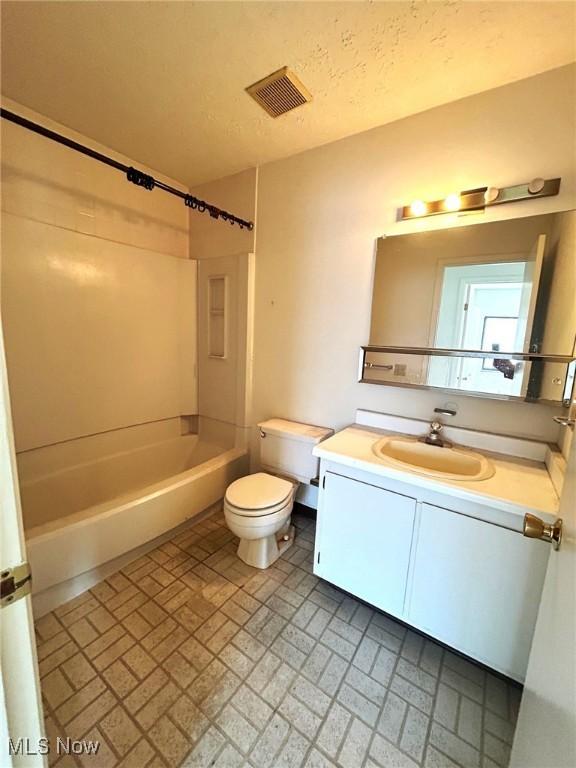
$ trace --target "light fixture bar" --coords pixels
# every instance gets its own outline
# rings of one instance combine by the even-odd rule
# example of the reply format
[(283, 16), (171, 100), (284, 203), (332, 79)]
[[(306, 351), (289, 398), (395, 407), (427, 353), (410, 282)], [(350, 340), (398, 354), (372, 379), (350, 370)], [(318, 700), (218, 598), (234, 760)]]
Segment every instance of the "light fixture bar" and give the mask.
[(444, 199), (426, 202), (418, 199), (412, 203), (401, 208), (399, 212), (399, 218), (403, 220), (419, 218), (448, 213), (463, 213), (475, 211), (483, 211), (486, 207), (530, 199), (557, 195), (560, 188), (561, 178), (547, 179), (536, 178), (530, 182), (501, 188), (491, 187), (483, 187), (450, 194)]

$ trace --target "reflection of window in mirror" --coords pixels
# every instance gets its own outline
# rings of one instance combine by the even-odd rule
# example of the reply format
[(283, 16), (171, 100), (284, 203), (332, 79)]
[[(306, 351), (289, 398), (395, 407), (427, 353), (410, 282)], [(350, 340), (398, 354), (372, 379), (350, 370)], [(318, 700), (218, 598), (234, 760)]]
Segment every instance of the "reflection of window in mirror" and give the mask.
[(433, 346), (438, 347), (476, 350), (483, 349), (482, 342), (485, 318), (492, 316), (512, 316), (517, 318), (516, 331), (512, 339), (508, 336), (505, 340), (510, 345), (501, 347), (499, 351), (508, 352), (514, 351), (518, 335), (522, 336), (522, 344), (526, 330), (525, 316), (520, 329), (518, 323), (523, 286), (523, 277), (526, 270), (526, 262), (519, 261), (514, 263), (492, 263), (445, 267), (436, 327), (436, 333)]
[[(483, 326), (481, 337), (481, 349), (486, 351), (503, 352), (512, 349), (517, 334), (518, 320), (518, 315), (510, 317), (506, 316), (485, 316)], [(483, 362), (483, 370), (494, 370), (493, 358), (485, 358)]]

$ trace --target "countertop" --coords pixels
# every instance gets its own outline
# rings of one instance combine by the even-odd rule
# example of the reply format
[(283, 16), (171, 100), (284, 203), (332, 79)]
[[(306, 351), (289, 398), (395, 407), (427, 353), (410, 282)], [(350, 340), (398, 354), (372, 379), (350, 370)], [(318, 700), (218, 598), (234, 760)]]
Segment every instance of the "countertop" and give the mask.
[(490, 478), (478, 481), (446, 480), (423, 475), (388, 464), (373, 453), (372, 446), (381, 436), (400, 433), (353, 424), (315, 446), (313, 453), (317, 457), (415, 486), (473, 502), (482, 503), (503, 511), (523, 516), (527, 512), (546, 515), (550, 520), (556, 516), (559, 508), (559, 499), (544, 463), (496, 453), (467, 448), (488, 457), (495, 467), (495, 474)]

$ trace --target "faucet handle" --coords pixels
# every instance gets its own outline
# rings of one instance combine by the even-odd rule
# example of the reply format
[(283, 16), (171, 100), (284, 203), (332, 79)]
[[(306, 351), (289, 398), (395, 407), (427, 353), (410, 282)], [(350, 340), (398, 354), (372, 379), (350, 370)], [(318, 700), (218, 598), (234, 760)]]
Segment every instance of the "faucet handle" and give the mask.
[(438, 407), (434, 408), (434, 412), (440, 414), (450, 416), (455, 416), (457, 412), (455, 408), (451, 408), (446, 406), (447, 407), (440, 408)]
[(438, 434), (443, 428), (443, 425), (438, 421), (432, 421), (430, 425), (431, 432)]

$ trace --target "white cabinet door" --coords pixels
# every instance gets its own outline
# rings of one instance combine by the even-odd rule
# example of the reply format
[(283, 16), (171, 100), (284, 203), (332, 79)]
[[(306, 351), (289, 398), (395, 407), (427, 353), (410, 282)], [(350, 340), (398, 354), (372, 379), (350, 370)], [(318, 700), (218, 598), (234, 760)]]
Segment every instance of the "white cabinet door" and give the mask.
[(325, 476), (325, 483), (319, 516), (319, 539), (316, 549), (315, 573), (325, 579), (379, 608), (400, 617), (403, 612), (416, 503), (414, 499), (328, 472)]
[(407, 620), (431, 635), (519, 681), (524, 680), (550, 546), (544, 542), (525, 538), (519, 533), (451, 511), (422, 503), (420, 524), (416, 535), (413, 572)]

